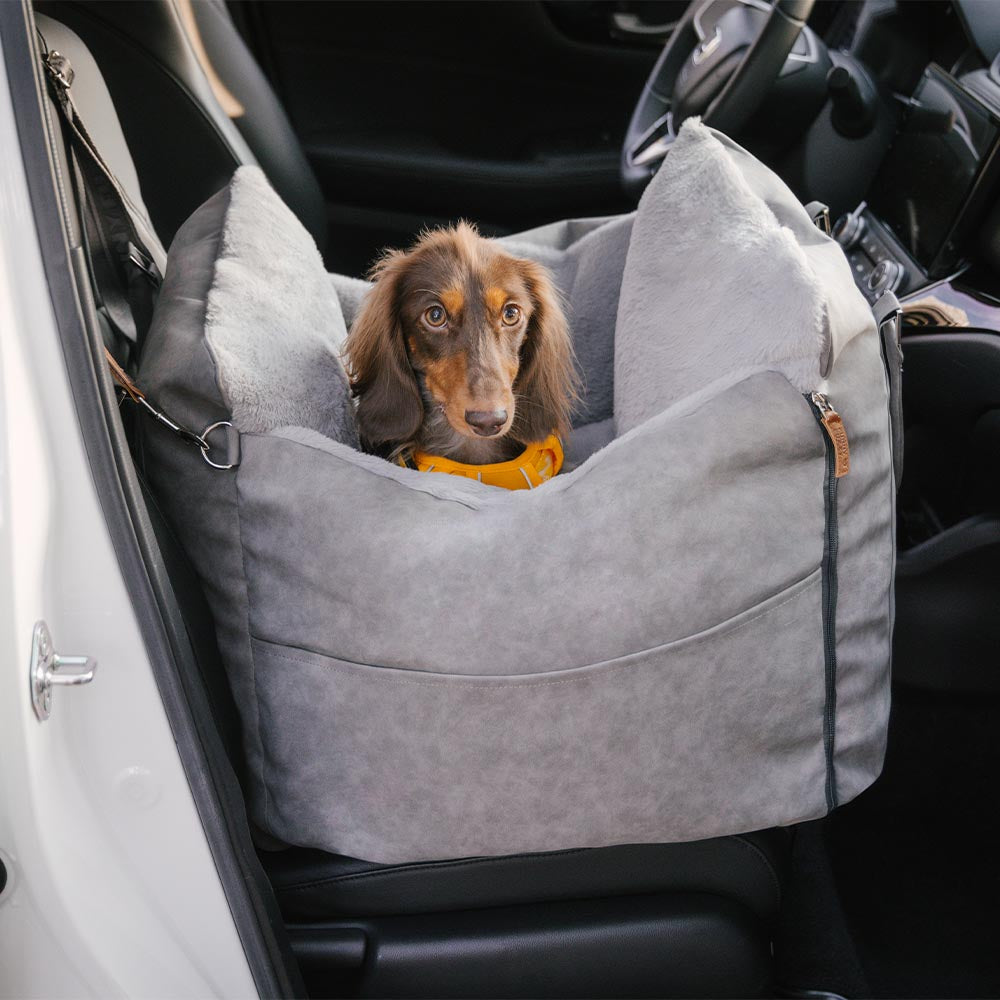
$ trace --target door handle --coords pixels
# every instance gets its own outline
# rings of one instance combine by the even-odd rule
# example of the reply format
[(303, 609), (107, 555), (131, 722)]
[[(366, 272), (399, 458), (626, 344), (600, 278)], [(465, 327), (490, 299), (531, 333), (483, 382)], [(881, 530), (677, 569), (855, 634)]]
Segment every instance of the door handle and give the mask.
[(33, 631), (29, 681), (32, 704), (36, 715), (40, 721), (45, 721), (51, 713), (52, 689), (57, 686), (69, 687), (90, 683), (94, 678), (98, 664), (94, 658), (86, 656), (68, 656), (59, 654), (55, 651), (47, 624), (43, 621), (37, 621)]

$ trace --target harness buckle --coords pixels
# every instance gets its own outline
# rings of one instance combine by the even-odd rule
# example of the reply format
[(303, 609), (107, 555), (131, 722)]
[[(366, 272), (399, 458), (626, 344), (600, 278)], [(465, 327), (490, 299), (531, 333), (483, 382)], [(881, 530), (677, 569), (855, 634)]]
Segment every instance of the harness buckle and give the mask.
[(135, 265), (154, 286), (158, 287), (162, 279), (154, 260), (133, 242), (128, 241), (128, 260)]

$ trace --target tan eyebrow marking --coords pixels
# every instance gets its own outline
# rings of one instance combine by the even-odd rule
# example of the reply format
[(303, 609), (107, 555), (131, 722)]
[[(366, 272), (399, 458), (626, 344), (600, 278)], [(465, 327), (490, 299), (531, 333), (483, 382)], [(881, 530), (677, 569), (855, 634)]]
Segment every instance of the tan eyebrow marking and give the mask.
[(464, 304), (464, 297), (461, 291), (456, 289), (450, 289), (441, 292), (439, 297), (441, 302), (449, 314), (453, 316), (461, 312)]
[(484, 296), (485, 301), (490, 310), (497, 313), (500, 311), (507, 300), (507, 294), (503, 289), (497, 286), (492, 286), (486, 289)]

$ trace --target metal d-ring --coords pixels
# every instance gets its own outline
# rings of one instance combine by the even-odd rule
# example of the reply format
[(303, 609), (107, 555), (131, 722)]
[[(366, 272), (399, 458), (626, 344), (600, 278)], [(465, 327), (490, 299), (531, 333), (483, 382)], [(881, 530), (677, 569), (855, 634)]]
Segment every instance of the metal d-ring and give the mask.
[(214, 431), (222, 427), (234, 427), (231, 421), (223, 421), (214, 422), (202, 431), (200, 436), (201, 440), (200, 445), (202, 456), (206, 463), (215, 469), (224, 470), (229, 470), (236, 467), (238, 463), (222, 464), (217, 463), (211, 460), (209, 453), (211, 445), (208, 439), (209, 435)]

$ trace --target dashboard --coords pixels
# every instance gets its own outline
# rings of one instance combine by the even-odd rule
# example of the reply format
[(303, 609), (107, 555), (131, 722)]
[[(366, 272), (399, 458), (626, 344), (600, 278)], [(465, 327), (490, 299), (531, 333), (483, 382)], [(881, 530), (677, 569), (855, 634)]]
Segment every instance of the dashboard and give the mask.
[[(903, 474), (896, 497), (897, 551), (894, 681), (934, 692), (997, 692), (996, 650), (1000, 644), (1000, 572), (1000, 273), (1000, 0), (954, 0), (950, 3), (864, 0), (844, 7), (824, 36), (841, 76), (871, 81), (879, 112), (865, 137), (838, 126), (831, 113), (820, 116), (806, 141), (801, 188), (810, 198), (810, 212), (823, 220), (815, 205), (825, 203), (842, 213), (833, 231), (846, 253), (858, 288), (872, 304), (887, 291), (897, 292), (901, 307)], [(845, 109), (858, 118), (860, 87)]]
[(848, 256), (857, 286), (871, 302), (888, 290), (904, 295), (955, 272), (974, 252), (974, 243), (992, 203), (996, 200), (1000, 175), (1000, 105), (990, 104), (934, 63), (926, 68), (911, 97), (906, 98), (899, 127), (871, 184), (865, 202), (838, 220), (833, 232)]

